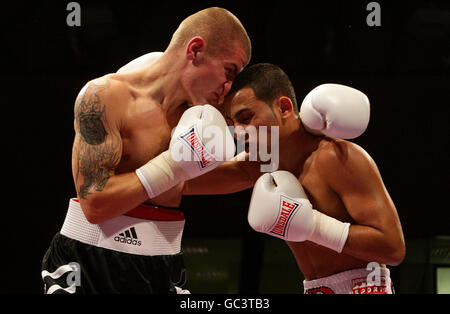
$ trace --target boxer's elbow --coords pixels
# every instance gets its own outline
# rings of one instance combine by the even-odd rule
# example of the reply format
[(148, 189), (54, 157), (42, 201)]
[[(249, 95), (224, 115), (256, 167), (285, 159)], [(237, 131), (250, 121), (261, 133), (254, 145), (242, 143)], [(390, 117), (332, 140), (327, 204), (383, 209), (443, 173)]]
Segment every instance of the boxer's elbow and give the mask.
[(94, 224), (98, 224), (106, 220), (105, 214), (106, 210), (103, 205), (102, 202), (100, 202), (94, 197), (89, 196), (89, 199), (81, 200), (80, 201), (81, 206), (86, 219), (89, 223)]
[(105, 219), (94, 210), (90, 209), (88, 210), (84, 210), (84, 213), (86, 218), (89, 223), (94, 224), (98, 224), (104, 221)]
[(396, 266), (400, 265), (403, 261), (406, 255), (406, 248), (404, 242), (403, 242), (401, 246), (396, 250), (396, 254), (394, 256), (394, 263), (390, 265)]
[(405, 244), (403, 240), (399, 240), (394, 243), (391, 243), (386, 251), (386, 255), (385, 256), (386, 260), (385, 263), (392, 266), (396, 266), (400, 265), (403, 261), (405, 257), (406, 253), (406, 249)]

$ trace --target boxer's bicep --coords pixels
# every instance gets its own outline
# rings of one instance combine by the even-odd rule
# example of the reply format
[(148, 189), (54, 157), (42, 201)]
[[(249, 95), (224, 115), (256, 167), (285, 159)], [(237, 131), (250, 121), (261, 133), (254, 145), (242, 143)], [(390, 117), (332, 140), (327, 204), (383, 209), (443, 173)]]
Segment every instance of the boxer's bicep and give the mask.
[(403, 260), (405, 249), (403, 234), (399, 218), (395, 207), (385, 187), (375, 162), (361, 147), (348, 142), (332, 153), (320, 163), (322, 176), (332, 191), (337, 194), (345, 207), (352, 220), (347, 239), (342, 252), (348, 255), (367, 261), (375, 261), (382, 264), (397, 265)]
[(122, 150), (122, 141), (114, 120), (114, 116), (108, 109), (108, 100), (105, 95), (105, 91), (108, 87), (107, 80), (90, 83), (78, 97), (75, 106), (75, 138), (72, 156), (73, 173), (78, 197), (85, 200), (91, 193), (103, 191), (108, 181), (114, 172), (121, 158)]
[(329, 161), (325, 167), (329, 167), (326, 177), (327, 182), (332, 190), (338, 194), (347, 211), (357, 225), (358, 224), (372, 227), (384, 233), (391, 233), (394, 229), (396, 233), (401, 230), (399, 218), (394, 204), (384, 184), (378, 168), (370, 155), (357, 145), (351, 143), (347, 143), (345, 149), (345, 158), (338, 153), (334, 156), (330, 156)]

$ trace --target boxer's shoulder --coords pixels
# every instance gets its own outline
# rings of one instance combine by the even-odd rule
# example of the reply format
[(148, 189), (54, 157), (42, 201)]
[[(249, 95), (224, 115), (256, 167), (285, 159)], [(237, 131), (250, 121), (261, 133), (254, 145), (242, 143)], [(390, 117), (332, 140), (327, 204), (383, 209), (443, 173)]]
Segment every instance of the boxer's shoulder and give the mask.
[(129, 101), (129, 89), (126, 83), (108, 75), (106, 75), (101, 77), (93, 79), (87, 82), (80, 91), (75, 102), (75, 112), (98, 109), (105, 110), (108, 116), (113, 115), (119, 116), (126, 108), (126, 105)]
[(353, 178), (357, 175), (366, 173), (369, 169), (373, 169), (375, 164), (371, 157), (361, 146), (349, 141), (338, 139), (325, 137), (320, 143), (316, 153), (315, 161), (317, 168), (323, 177), (330, 179), (334, 178), (340, 181), (349, 178)]
[(322, 163), (339, 162), (344, 163), (352, 160), (353, 159), (358, 159), (362, 158), (366, 159), (370, 157), (366, 151), (362, 147), (355, 143), (346, 140), (328, 137), (324, 137), (319, 143), (318, 147), (316, 151), (317, 155), (317, 161)]
[(112, 75), (104, 75), (104, 76), (92, 79), (87, 82), (80, 91), (77, 98), (84, 97), (101, 97), (110, 99), (120, 97), (125, 94), (126, 95), (129, 90), (129, 86), (125, 81), (118, 79)]

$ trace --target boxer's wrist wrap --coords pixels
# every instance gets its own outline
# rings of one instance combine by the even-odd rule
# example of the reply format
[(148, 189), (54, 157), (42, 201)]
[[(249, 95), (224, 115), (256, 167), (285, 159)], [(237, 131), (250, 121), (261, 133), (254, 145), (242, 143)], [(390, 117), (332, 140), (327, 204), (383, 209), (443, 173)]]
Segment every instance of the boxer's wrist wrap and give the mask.
[(147, 194), (150, 200), (151, 199), (155, 197), (155, 194), (151, 187), (150, 180), (149, 176), (148, 176), (147, 172), (143, 166), (135, 171), (136, 174), (147, 193)]
[(309, 240), (323, 246), (331, 249), (339, 253), (341, 253), (346, 242), (348, 235), (349, 231), (350, 223), (344, 223), (336, 219), (326, 215), (316, 210), (313, 210), (313, 229), (311, 234)]
[(185, 181), (188, 177), (181, 167), (176, 164), (171, 157), (169, 151), (166, 151), (154, 158), (146, 164), (135, 171), (150, 199), (155, 197), (168, 190), (182, 181)]

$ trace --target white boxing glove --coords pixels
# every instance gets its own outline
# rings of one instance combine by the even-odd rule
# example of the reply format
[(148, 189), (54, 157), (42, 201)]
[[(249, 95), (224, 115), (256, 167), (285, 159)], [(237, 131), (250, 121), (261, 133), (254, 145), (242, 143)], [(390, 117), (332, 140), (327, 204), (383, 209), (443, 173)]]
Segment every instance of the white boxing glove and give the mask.
[(322, 84), (311, 91), (303, 100), (300, 110), (300, 118), (306, 129), (312, 133), (320, 134), (332, 137), (344, 139), (352, 139), (357, 137), (364, 133), (368, 126), (370, 115), (370, 103), (368, 98), (365, 94), (358, 90), (350, 87), (338, 84)]
[(288, 171), (277, 171), (272, 173), (267, 173), (261, 176), (255, 184), (252, 195), (248, 215), (248, 221), (251, 227), (256, 231), (268, 234), (288, 241), (299, 242), (308, 240), (341, 253), (348, 236), (349, 228), (350, 224), (341, 222), (318, 211), (313, 208), (297, 178)]
[(175, 286), (176, 292), (176, 294), (191, 294), (191, 292), (189, 290), (180, 288), (180, 287)]
[(125, 65), (120, 68), (117, 72), (118, 73), (127, 73), (139, 70), (154, 63), (157, 59), (163, 55), (163, 52), (151, 52), (137, 58), (131, 61)]
[(201, 106), (194, 106), (186, 110), (180, 119), (178, 124), (173, 133), (169, 147), (169, 149), (151, 160), (148, 163), (136, 170), (137, 175), (145, 189), (150, 199), (168, 190), (179, 183), (196, 177), (212, 170), (222, 163), (231, 159), (235, 153), (235, 147), (233, 138), (222, 115), (217, 109), (210, 105), (205, 105)]

